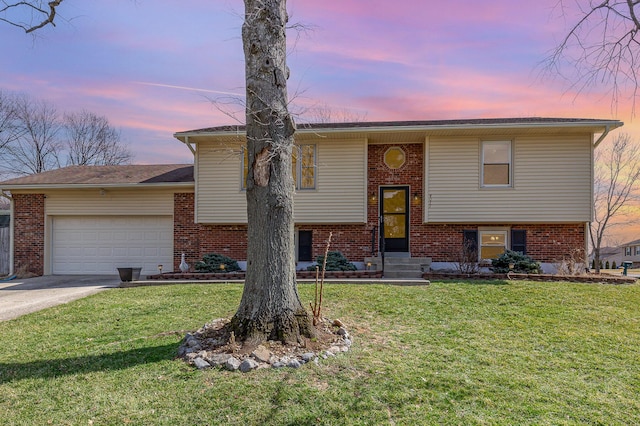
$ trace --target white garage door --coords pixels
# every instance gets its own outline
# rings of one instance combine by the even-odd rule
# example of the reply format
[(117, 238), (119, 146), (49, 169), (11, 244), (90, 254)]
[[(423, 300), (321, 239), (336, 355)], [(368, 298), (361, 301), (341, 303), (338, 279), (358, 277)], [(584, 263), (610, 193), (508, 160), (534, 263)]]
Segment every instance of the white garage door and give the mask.
[(171, 271), (173, 262), (173, 225), (171, 217), (161, 216), (101, 216), (97, 217), (54, 217), (52, 224), (52, 274), (117, 274), (117, 267), (142, 267), (142, 275), (158, 273), (158, 264), (163, 264), (166, 271)]

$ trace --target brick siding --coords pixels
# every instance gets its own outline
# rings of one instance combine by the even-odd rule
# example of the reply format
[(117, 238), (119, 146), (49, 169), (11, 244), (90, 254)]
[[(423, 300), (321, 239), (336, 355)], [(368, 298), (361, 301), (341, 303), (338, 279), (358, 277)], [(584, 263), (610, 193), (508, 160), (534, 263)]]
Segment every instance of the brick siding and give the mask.
[(14, 226), (16, 236), (14, 242), (14, 271), (22, 273), (34, 274), (39, 276), (44, 274), (44, 238), (45, 234), (44, 211), (45, 198), (44, 194), (14, 194), (12, 197), (14, 201)]

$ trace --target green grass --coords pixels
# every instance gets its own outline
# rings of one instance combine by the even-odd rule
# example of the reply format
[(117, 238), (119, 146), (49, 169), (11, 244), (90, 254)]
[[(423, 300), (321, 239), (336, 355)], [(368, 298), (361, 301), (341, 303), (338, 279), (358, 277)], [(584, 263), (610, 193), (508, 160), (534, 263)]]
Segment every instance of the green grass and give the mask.
[[(441, 425), (446, 424), (503, 425), (623, 425), (640, 424), (640, 286), (519, 282), (435, 283), (425, 288), (372, 285), (326, 285), (324, 315), (344, 321), (356, 339), (350, 353), (300, 369), (260, 370), (245, 374), (214, 370), (198, 371), (173, 358), (184, 332), (195, 329), (213, 318), (232, 316), (240, 299), (241, 285), (183, 285), (110, 290), (91, 297), (0, 324), (0, 423), (4, 425), (316, 425)], [(313, 285), (299, 287), (305, 304), (312, 299)]]

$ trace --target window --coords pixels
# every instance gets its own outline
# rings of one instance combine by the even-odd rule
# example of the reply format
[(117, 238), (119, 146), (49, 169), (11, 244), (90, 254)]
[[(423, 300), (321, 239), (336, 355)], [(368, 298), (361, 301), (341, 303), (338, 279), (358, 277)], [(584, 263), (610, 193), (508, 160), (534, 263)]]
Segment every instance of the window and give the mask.
[(635, 253), (636, 257), (638, 255), (640, 255), (640, 246), (635, 246)]
[(512, 158), (511, 149), (511, 141), (484, 141), (482, 144), (482, 186), (489, 187), (511, 186)]
[[(296, 189), (315, 189), (316, 181), (316, 144), (306, 144), (304, 145), (294, 145), (292, 157), (292, 171)], [(248, 173), (248, 150), (243, 146), (242, 169), (242, 189), (246, 189), (246, 185)]]
[(629, 246), (630, 247), (625, 247), (625, 256), (631, 256), (631, 247)]
[(465, 251), (468, 250), (475, 254), (475, 258), (480, 261), (498, 258), (509, 247), (513, 251), (526, 254), (526, 230), (520, 230), (504, 228), (480, 228), (480, 230), (463, 230), (463, 247)]
[(495, 259), (505, 252), (507, 245), (507, 231), (480, 231), (480, 259)]

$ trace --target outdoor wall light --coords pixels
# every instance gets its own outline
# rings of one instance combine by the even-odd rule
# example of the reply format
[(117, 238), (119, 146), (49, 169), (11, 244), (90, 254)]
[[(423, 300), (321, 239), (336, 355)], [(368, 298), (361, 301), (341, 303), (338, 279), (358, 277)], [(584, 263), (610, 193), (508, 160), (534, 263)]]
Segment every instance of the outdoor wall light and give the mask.
[(158, 266), (159, 273), (162, 274), (163, 266), (164, 265), (160, 264)]
[(376, 204), (378, 199), (378, 197), (375, 193), (371, 193), (369, 196), (369, 203), (372, 204)]
[(419, 204), (421, 202), (421, 198), (419, 193), (417, 192), (416, 191), (413, 195), (412, 199), (414, 204)]

